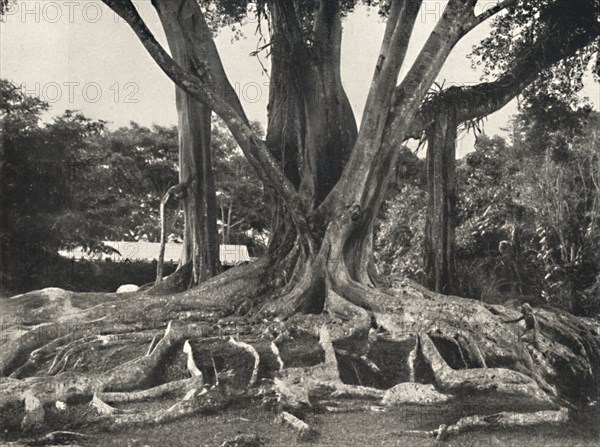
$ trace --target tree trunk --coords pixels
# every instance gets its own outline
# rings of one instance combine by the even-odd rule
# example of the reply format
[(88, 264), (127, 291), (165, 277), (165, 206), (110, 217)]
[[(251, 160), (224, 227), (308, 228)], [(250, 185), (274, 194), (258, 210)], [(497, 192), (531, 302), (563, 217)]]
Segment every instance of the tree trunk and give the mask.
[[(176, 86), (176, 103), (178, 115), (179, 147), (179, 178), (180, 184), (188, 185), (183, 200), (183, 208), (185, 221), (184, 240), (179, 268), (189, 263), (193, 265), (190, 285), (195, 285), (219, 273), (219, 253), (216, 211), (216, 198), (211, 149), (211, 124), (212, 112), (210, 108), (192, 97)], [(195, 69), (194, 53), (186, 34), (190, 32), (173, 14), (172, 9), (158, 9), (174, 59), (188, 70)]]
[(455, 109), (451, 106), (439, 109), (433, 122), (427, 132), (427, 179), (429, 199), (427, 208), (424, 247), (424, 267), (428, 288), (437, 292), (448, 294), (455, 294), (455, 285), (454, 281), (456, 264), (455, 255), (455, 232), (456, 196), (455, 151), (457, 126)]
[(187, 194), (183, 199), (183, 206), (185, 221), (184, 240), (180, 265), (184, 265), (190, 261), (193, 266), (193, 285), (197, 284), (218, 273), (219, 257), (216, 217), (216, 199), (211, 157), (210, 139), (211, 125), (211, 111), (205, 106), (191, 98), (185, 93), (178, 90), (177, 95), (177, 104), (179, 117), (180, 171), (180, 183), (188, 184)]
[(273, 48), (267, 140), (268, 145), (282, 163), (286, 175), (301, 192), (309, 210), (317, 207), (337, 183), (357, 135), (356, 123), (351, 106), (341, 82), (340, 66), (341, 50), (341, 23), (339, 5), (336, 1), (323, 1), (315, 12), (315, 22), (312, 30), (311, 45), (306, 45), (307, 33), (301, 27), (297, 11), (292, 2), (270, 1), (269, 6), (271, 13), (271, 40), (279, 43)]
[[(269, 119), (266, 142), (269, 148), (281, 165), (286, 176), (300, 193), (306, 210), (314, 210), (319, 206), (339, 179), (348, 156), (356, 140), (357, 131), (355, 118), (341, 81), (340, 68), (341, 46), (341, 22), (339, 6), (335, 1), (322, 1), (315, 13), (315, 22), (312, 30), (311, 45), (307, 45), (306, 32), (302, 29), (296, 8), (292, 2), (269, 1), (268, 5), (271, 15), (271, 41), (275, 42), (271, 56), (271, 78), (269, 104)], [(274, 275), (284, 275), (272, 281), (287, 283), (293, 276), (294, 270), (301, 271), (301, 267), (296, 268), (298, 262), (312, 262), (315, 253), (302, 242), (304, 236), (293, 223), (288, 214), (286, 205), (275, 196), (277, 215), (270, 247)], [(316, 249), (320, 245), (325, 229), (325, 222), (316, 220), (311, 226)], [(300, 259), (294, 248), (298, 242), (303, 246)]]

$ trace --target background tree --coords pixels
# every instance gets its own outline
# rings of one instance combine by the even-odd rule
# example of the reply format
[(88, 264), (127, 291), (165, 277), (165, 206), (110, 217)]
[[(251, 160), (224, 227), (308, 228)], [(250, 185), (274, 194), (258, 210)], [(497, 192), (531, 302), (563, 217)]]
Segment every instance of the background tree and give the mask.
[(99, 237), (103, 226), (89, 225), (94, 216), (84, 216), (81, 212), (81, 199), (87, 187), (79, 171), (81, 167), (79, 155), (92, 150), (92, 140), (104, 131), (103, 121), (93, 121), (69, 110), (46, 125), (40, 124), (40, 115), (48, 109), (48, 104), (37, 98), (25, 96), (16, 85), (0, 79), (0, 140), (2, 144), (2, 224), (0, 233), (2, 245), (3, 284), (18, 288), (23, 286), (19, 283), (43, 275), (44, 265), (56, 262), (58, 249), (74, 244), (90, 249), (100, 248)]
[[(85, 165), (92, 176), (87, 189), (88, 193), (80, 199), (90, 215), (96, 209), (100, 213), (95, 220), (105, 225), (104, 238), (108, 240), (126, 240), (133, 241), (146, 237), (151, 241), (159, 241), (159, 231), (158, 204), (170, 186), (177, 184), (178, 172), (178, 142), (177, 129), (173, 127), (152, 126), (148, 128), (133, 122), (127, 127), (122, 127), (114, 131), (108, 131), (96, 141), (96, 151), (88, 156), (87, 161), (85, 154), (81, 154), (78, 163)], [(172, 231), (181, 235), (183, 228), (181, 219), (177, 219), (172, 227)]]
[[(220, 121), (216, 120), (213, 125), (213, 145), (215, 180), (217, 194), (218, 220), (220, 243), (225, 244), (236, 244), (247, 245), (251, 254), (255, 256), (262, 255), (271, 232), (270, 212), (267, 206), (267, 197), (260, 180), (239, 149), (235, 141)], [(259, 123), (253, 123), (258, 134), (262, 133)]]
[(407, 147), (403, 147), (398, 162), (395, 179), (391, 182), (385, 202), (382, 207), (375, 230), (374, 250), (377, 268), (383, 278), (387, 278), (389, 283), (394, 284), (407, 277), (415, 280), (422, 284), (425, 283), (423, 264), (423, 251), (425, 220), (428, 200), (426, 162)]

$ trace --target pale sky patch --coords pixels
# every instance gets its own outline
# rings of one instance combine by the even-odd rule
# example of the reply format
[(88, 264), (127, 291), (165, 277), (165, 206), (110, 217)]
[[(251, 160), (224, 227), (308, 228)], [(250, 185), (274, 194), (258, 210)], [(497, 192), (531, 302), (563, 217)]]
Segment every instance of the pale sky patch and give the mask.
[[(144, 125), (169, 125), (177, 123), (173, 84), (154, 62), (126, 24), (98, 0), (76, 1), (19, 0), (0, 24), (0, 76), (22, 85), (27, 92), (38, 95), (52, 104), (51, 116), (58, 115), (66, 109), (79, 110), (91, 118), (108, 120), (113, 128), (135, 121)], [(384, 29), (384, 23), (375, 10), (360, 7), (344, 21), (342, 56), (342, 79), (358, 121), (362, 112)], [(233, 34), (230, 29), (221, 30), (216, 40), (226, 70), (232, 83), (240, 95), (244, 107), (249, 117), (266, 125), (269, 79), (256, 58), (249, 55), (257, 46), (256, 24), (250, 21), (242, 28), (245, 38), (233, 41)], [(445, 86), (478, 83), (482, 74), (471, 69), (467, 54), (490, 30), (484, 23), (460, 42), (451, 54), (438, 79)], [(412, 62), (438, 18), (446, 2), (426, 0), (417, 22), (407, 57), (407, 63)], [(135, 4), (151, 30), (166, 48), (166, 40), (156, 13), (149, 0), (136, 0)], [(517, 109), (513, 102), (486, 119), (485, 130), (488, 134), (500, 133)], [(598, 109), (600, 102), (600, 86), (587, 75), (584, 93)], [(462, 135), (456, 151), (461, 155), (472, 149), (473, 135)], [(482, 10), (491, 2), (480, 2)], [(263, 62), (268, 69), (269, 61), (262, 56)]]

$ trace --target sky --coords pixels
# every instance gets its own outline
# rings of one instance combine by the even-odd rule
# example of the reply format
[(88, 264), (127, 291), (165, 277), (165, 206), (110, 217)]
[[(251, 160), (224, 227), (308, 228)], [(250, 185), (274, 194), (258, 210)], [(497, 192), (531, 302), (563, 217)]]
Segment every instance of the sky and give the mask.
[[(67, 109), (79, 110), (90, 118), (107, 120), (112, 129), (135, 121), (143, 125), (171, 125), (177, 122), (173, 84), (154, 62), (125, 22), (118, 17), (98, 0), (75, 1), (13, 0), (7, 15), (0, 20), (0, 76), (21, 85), (24, 92), (39, 95), (53, 106), (47, 120)], [(375, 10), (361, 6), (345, 20), (342, 51), (342, 80), (358, 121), (366, 98), (384, 30), (384, 23)], [(257, 58), (249, 55), (257, 46), (256, 22), (251, 21), (242, 27), (244, 37), (236, 40), (231, 29), (221, 30), (216, 40), (226, 71), (249, 117), (266, 125), (269, 78)], [(466, 54), (490, 31), (485, 23), (460, 41), (448, 59), (437, 81), (445, 86), (478, 83), (482, 74), (472, 69)], [(405, 66), (410, 66), (429, 33), (441, 15), (445, 1), (425, 0), (415, 27)], [(510, 116), (517, 111), (513, 102), (486, 119), (483, 130), (488, 134), (502, 134)], [(138, 10), (159, 41), (167, 48), (166, 41), (157, 16), (149, 0), (134, 0)], [(600, 85), (587, 76), (584, 93), (598, 110), (600, 103)], [(474, 138), (471, 134), (458, 137), (457, 154), (461, 156), (472, 150)], [(495, 4), (495, 0), (479, 1), (477, 13)], [(262, 62), (268, 69), (269, 61), (263, 57)]]

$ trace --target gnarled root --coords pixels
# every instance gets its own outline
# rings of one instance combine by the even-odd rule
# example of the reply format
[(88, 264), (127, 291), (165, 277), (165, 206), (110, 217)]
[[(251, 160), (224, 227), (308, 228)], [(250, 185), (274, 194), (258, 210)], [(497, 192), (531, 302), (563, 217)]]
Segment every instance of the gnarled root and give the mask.
[[(163, 337), (148, 355), (142, 356), (102, 373), (85, 374), (70, 372), (63, 373), (50, 377), (36, 377), (20, 380), (8, 378), (0, 379), (0, 408), (4, 408), (12, 403), (25, 402), (25, 414), (23, 418), (24, 428), (39, 424), (43, 419), (44, 413), (43, 408), (44, 404), (66, 401), (75, 397), (90, 396), (107, 391), (121, 391), (139, 388), (150, 382), (156, 369), (175, 344), (186, 336), (202, 334), (202, 328), (194, 325), (183, 326), (169, 323)], [(164, 389), (158, 389), (147, 393), (164, 391)]]
[(202, 389), (204, 385), (201, 378), (193, 377), (192, 378), (169, 382), (148, 389), (128, 392), (106, 392), (96, 393), (95, 396), (102, 401), (108, 403), (122, 403), (141, 402), (156, 399), (166, 395), (177, 394), (185, 395), (192, 389)]
[(442, 424), (437, 429), (429, 431), (413, 430), (406, 430), (394, 433), (400, 436), (405, 435), (414, 436), (433, 437), (440, 441), (446, 440), (452, 436), (472, 431), (481, 430), (506, 429), (522, 427), (531, 427), (545, 425), (559, 425), (567, 423), (569, 418), (567, 409), (562, 408), (558, 410), (546, 410), (528, 413), (512, 412), (503, 412), (486, 415), (476, 415), (464, 417), (460, 419), (455, 423), (450, 425)]
[(117, 411), (99, 412), (100, 416), (95, 422), (105, 423), (111, 429), (128, 426), (143, 425), (154, 425), (168, 423), (191, 415), (204, 414), (211, 414), (225, 409), (234, 404), (245, 404), (257, 397), (257, 390), (249, 390), (237, 393), (235, 392), (224, 394), (220, 388), (216, 387), (210, 390), (202, 392), (195, 390), (188, 392), (184, 398), (168, 408), (149, 412), (129, 412)]
[(493, 396), (503, 402), (507, 401), (517, 405), (526, 405), (530, 408), (545, 409), (556, 409), (557, 405), (552, 400), (538, 385), (533, 379), (521, 373), (503, 368), (479, 368), (456, 370), (450, 368), (440, 354), (427, 333), (420, 333), (419, 338), (421, 351), (435, 378), (435, 386), (443, 392), (463, 398), (468, 397), (469, 399), (478, 398), (488, 399)]
[[(261, 273), (266, 271), (266, 263), (238, 268), (184, 293), (159, 297), (137, 292), (123, 299), (123, 309), (110, 296), (106, 303), (93, 295), (91, 304), (72, 294), (57, 294), (56, 302), (36, 295), (18, 299), (28, 303), (48, 302), (58, 316), (59, 323), (48, 323), (40, 312), (22, 324), (23, 335), (10, 334), (0, 354), (0, 368), (13, 378), (0, 379), (0, 408), (12, 405), (24, 409), (23, 425), (26, 429), (48, 420), (48, 405), (59, 409), (92, 401), (94, 420), (112, 427), (164, 423), (192, 414), (220, 411), (234, 403), (257, 401), (272, 404), (275, 396), (282, 412), (281, 420), (302, 421), (304, 411), (383, 411), (389, 406), (407, 403), (425, 405), (440, 403), (477, 405), (476, 401), (501, 403), (504, 408), (492, 408), (496, 416), (474, 416), (456, 422), (457, 428), (438, 429), (434, 435), (524, 422), (564, 420), (555, 394), (563, 396), (557, 378), (595, 380), (598, 346), (588, 324), (540, 310), (540, 347), (528, 346), (520, 349), (507, 335), (503, 319), (511, 316), (509, 310), (455, 297), (441, 297), (411, 286), (393, 295), (362, 285), (340, 271), (316, 263), (297, 270), (298, 282), (288, 284), (287, 293), (263, 309), (283, 308), (280, 318), (239, 317), (241, 308), (255, 310), (265, 305)], [(133, 403), (162, 399), (169, 401), (163, 408), (143, 412)], [(91, 359), (103, 359), (104, 350), (119, 354), (93, 368)], [(168, 320), (174, 320), (163, 334), (159, 333)], [(514, 416), (517, 407), (523, 410), (522, 416)], [(11, 316), (23, 314), (13, 308)], [(48, 329), (58, 331), (46, 337)], [(314, 314), (291, 315), (301, 311)], [(417, 398), (425, 390), (427, 398)]]
[(504, 412), (483, 416), (477, 415), (464, 417), (454, 424), (447, 426), (442, 425), (434, 432), (437, 439), (444, 439), (451, 435), (455, 435), (464, 432), (482, 429), (499, 428), (508, 428), (534, 426), (547, 424), (554, 425), (565, 424), (569, 419), (567, 410), (563, 408), (559, 410), (549, 410), (526, 413)]
[(315, 429), (311, 428), (308, 424), (295, 416), (285, 411), (282, 411), (279, 416), (279, 421), (283, 424), (290, 427), (296, 431), (300, 440), (307, 441), (318, 437), (318, 433)]

